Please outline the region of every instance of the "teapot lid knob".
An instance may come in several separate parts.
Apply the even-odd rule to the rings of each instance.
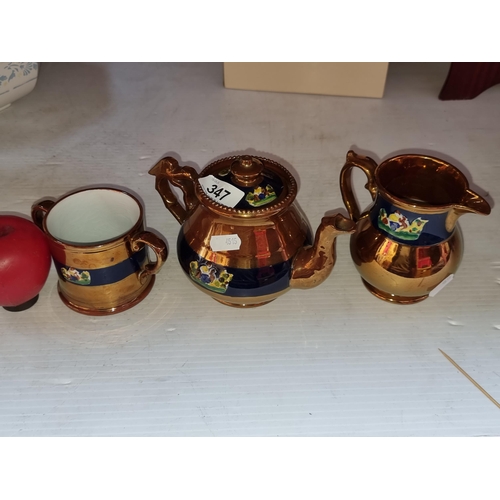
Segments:
[[[243,186],[254,186],[259,184],[263,178],[262,173],[264,166],[262,162],[259,159],[246,155],[237,159],[232,163],[230,168],[233,182],[238,185]]]

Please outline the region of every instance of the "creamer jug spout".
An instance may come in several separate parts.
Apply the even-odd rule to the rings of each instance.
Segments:
[[[484,215],[489,215],[491,211],[491,207],[485,199],[473,191],[467,188],[464,193],[460,202],[453,206],[446,219],[446,230],[452,232],[459,218],[463,215],[469,213]]]
[[[482,197],[480,195],[469,189],[468,188],[465,192],[460,204],[457,208],[460,211],[479,214],[480,215],[489,215],[491,211],[491,208],[488,202]]]

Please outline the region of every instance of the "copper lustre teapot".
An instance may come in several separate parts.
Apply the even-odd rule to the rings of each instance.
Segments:
[[[337,235],[355,231],[355,223],[340,214],[323,218],[313,241],[310,226],[294,202],[297,191],[296,181],[287,169],[280,164],[267,158],[246,155],[226,157],[213,162],[199,174],[190,166],[181,167],[173,157],[162,158],[148,173],[156,177],[156,187],[166,207],[182,225],[177,242],[178,259],[185,273],[198,288],[223,304],[239,307],[259,306],[270,302],[291,288],[310,288],[320,284],[328,277],[335,263],[335,240]],[[180,204],[170,185],[179,187],[183,193],[185,208]]]
[[[378,165],[373,159],[349,151],[340,176],[340,185],[344,202],[352,219],[357,222],[357,231],[351,238],[351,255],[363,282],[370,292],[383,300],[403,304],[415,303],[435,294],[451,281],[460,264],[463,252],[463,236],[457,221],[459,217],[467,213],[488,215],[491,207],[481,196],[471,190],[465,176],[454,165],[434,157],[415,154],[404,154],[390,158]],[[366,185],[374,203],[361,214],[355,199],[352,187],[351,174],[353,167],[359,167],[369,179]]]

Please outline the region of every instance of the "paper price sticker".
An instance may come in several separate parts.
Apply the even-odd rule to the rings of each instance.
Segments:
[[[229,235],[221,235],[211,236],[210,241],[210,245],[211,249],[215,252],[220,251],[224,251],[239,250],[241,245],[241,240],[237,234],[231,234]]]
[[[448,284],[453,280],[455,274],[451,274],[446,278],[439,284],[429,293],[429,297],[433,297],[438,293]]]
[[[214,201],[223,205],[231,208],[235,207],[245,194],[243,191],[234,186],[211,175],[199,179],[199,182],[205,194]]]

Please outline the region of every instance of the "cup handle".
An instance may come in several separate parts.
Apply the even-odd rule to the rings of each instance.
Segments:
[[[39,228],[43,230],[43,220],[47,214],[50,209],[54,206],[55,202],[56,201],[48,200],[43,200],[32,205],[31,210],[31,216],[33,221]]]
[[[351,150],[347,153],[346,162],[340,173],[340,186],[343,200],[351,219],[356,222],[360,219],[360,211],[352,187],[352,168],[357,167],[363,170],[368,179],[368,181],[365,187],[370,193],[373,201],[377,193],[377,186],[375,180],[375,170],[377,166],[376,162],[370,157],[358,155]]]
[[[142,249],[144,245],[149,246],[154,252],[156,256],[156,262],[148,264],[139,272],[139,278],[141,282],[148,276],[157,274],[166,260],[168,255],[167,245],[164,241],[154,234],[148,231],[143,231],[132,237],[131,242],[132,251],[136,252]]]

